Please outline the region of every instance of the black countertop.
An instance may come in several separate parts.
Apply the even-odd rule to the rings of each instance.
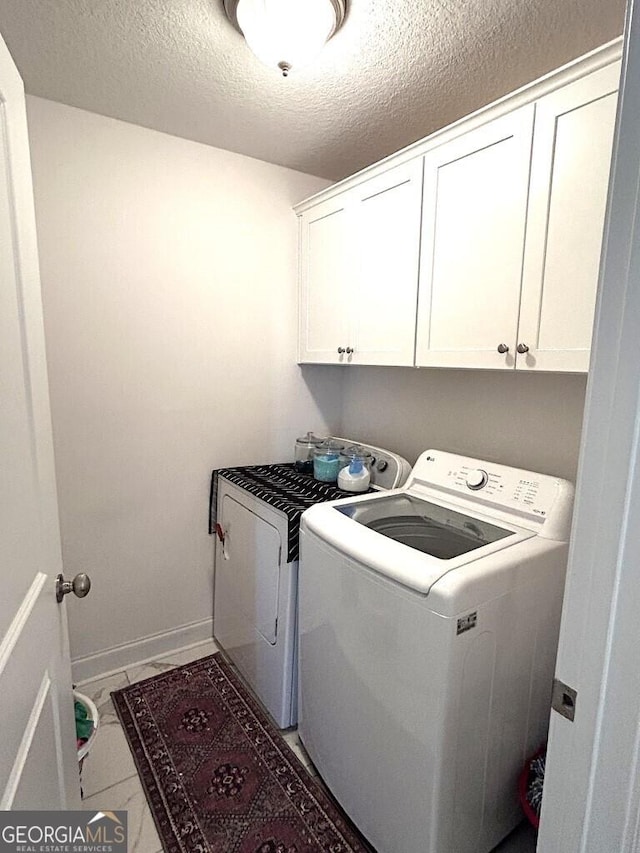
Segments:
[[[317,503],[348,497],[353,494],[339,489],[335,483],[324,483],[314,479],[312,475],[296,471],[293,463],[256,465],[217,469],[212,472],[209,511],[209,533],[214,534],[217,517],[217,498],[218,478],[222,477],[285,514],[288,520],[288,544],[287,563],[298,559],[299,527],[301,514],[309,507]]]

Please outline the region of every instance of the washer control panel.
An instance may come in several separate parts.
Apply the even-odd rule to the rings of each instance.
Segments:
[[[412,472],[411,482],[444,488],[448,491],[466,495],[500,507],[526,513],[544,520],[550,511],[558,495],[558,479],[547,475],[537,474],[523,470],[477,460],[441,451],[426,451],[419,458]]]

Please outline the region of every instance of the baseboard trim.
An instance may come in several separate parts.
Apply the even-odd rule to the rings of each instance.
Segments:
[[[72,673],[74,684],[109,675],[136,664],[146,662],[168,652],[179,651],[212,639],[212,617],[167,631],[145,637],[72,660]]]

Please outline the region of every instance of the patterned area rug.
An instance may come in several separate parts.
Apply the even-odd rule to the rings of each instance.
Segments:
[[[364,853],[369,849],[326,794],[309,775],[223,657],[219,653],[112,693],[114,704],[128,740],[159,833],[167,853]]]

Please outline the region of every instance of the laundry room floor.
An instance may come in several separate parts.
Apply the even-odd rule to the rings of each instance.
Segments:
[[[163,853],[162,843],[157,833],[128,745],[111,700],[110,692],[212,654],[219,650],[214,641],[210,640],[149,662],[138,664],[108,676],[79,684],[78,689],[93,700],[100,713],[100,728],[94,744],[84,763],[82,775],[83,807],[88,810],[128,810],[129,853]],[[534,829],[523,823],[500,845],[495,849],[494,853],[534,853],[536,844]],[[299,741],[296,728],[284,733],[284,737],[312,776],[317,775],[314,768]]]

